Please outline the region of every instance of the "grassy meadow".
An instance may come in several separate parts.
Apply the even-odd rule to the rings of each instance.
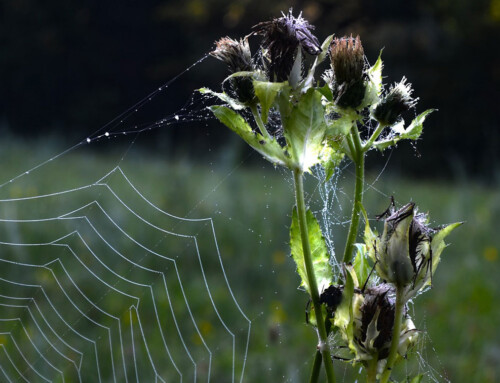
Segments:
[[[176,367],[183,371],[183,381],[193,381],[195,376],[185,347],[197,362],[196,379],[222,382],[239,381],[245,362],[243,382],[307,382],[315,349],[315,334],[305,323],[306,294],[301,291],[287,243],[293,196],[291,176],[261,161],[251,166],[217,156],[201,164],[185,158],[168,160],[134,145],[125,157],[120,150],[95,150],[92,146],[76,149],[13,181],[7,181],[58,153],[54,145],[18,143],[4,146],[1,151],[0,190],[0,257],[3,261],[0,273],[0,346],[8,352],[0,353],[0,364],[10,380],[44,381],[34,370],[50,380],[62,381],[58,371],[67,372],[66,382],[79,379],[74,365],[81,362],[83,376],[90,381],[123,381],[123,376],[144,375],[144,381],[153,381],[152,364],[167,381],[180,381]],[[500,216],[500,194],[498,189],[473,182],[452,183],[447,181],[397,178],[390,174],[390,163],[385,173],[368,175],[364,203],[371,218],[386,209],[392,194],[399,205],[414,200],[422,211],[429,211],[433,225],[465,221],[450,237],[430,290],[416,299],[411,309],[422,340],[410,361],[401,364],[401,380],[405,371],[422,372],[430,376],[425,382],[496,382],[500,380],[500,240],[496,218]],[[349,166],[336,177],[328,227],[338,255],[342,252],[353,184]],[[318,215],[322,213],[321,184],[313,175],[306,178],[307,201]],[[364,381],[357,372],[341,361],[336,364],[338,382]],[[21,199],[65,190],[73,191],[42,198]],[[92,355],[96,351],[104,357],[96,369]],[[156,330],[156,319],[165,324],[163,331]],[[216,242],[210,221],[198,220],[209,217],[213,220]],[[117,317],[121,322],[123,332],[117,331]],[[205,349],[211,349],[212,365]],[[175,325],[172,312],[179,317]],[[248,349],[246,343],[251,321]],[[126,345],[118,350],[118,341]],[[188,322],[197,324],[198,332]]]

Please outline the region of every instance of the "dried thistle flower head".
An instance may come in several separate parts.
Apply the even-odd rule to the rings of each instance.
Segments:
[[[392,86],[389,91],[383,99],[377,106],[374,112],[374,116],[381,124],[388,125],[393,125],[400,119],[402,114],[415,106],[418,100],[411,97],[413,91],[410,84],[406,82],[406,78],[403,77],[402,81]]]
[[[360,105],[364,97],[365,92],[364,75],[364,52],[359,35],[355,38],[351,37],[335,38],[329,48],[329,53],[333,75],[331,84],[335,100],[339,106],[355,108]]]
[[[231,74],[244,71],[252,71],[255,69],[253,63],[247,37],[238,41],[228,37],[224,37],[217,41],[215,50],[209,53],[210,55],[227,64]],[[252,80],[248,77],[233,77],[230,81],[233,90],[240,102],[247,103],[251,102],[255,96]]]
[[[313,26],[299,14],[297,18],[293,16],[291,9],[288,14],[270,21],[262,22],[254,26],[255,33],[264,37],[262,42],[264,63],[270,80],[278,82],[287,81],[297,55],[298,49],[302,49],[309,54],[314,55],[321,53],[321,47],[317,38],[312,34]]]
[[[251,54],[247,38],[238,41],[228,37],[224,37],[217,41],[215,50],[209,53],[210,55],[227,64],[231,72],[234,73],[241,71],[249,71],[253,70],[253,66]]]

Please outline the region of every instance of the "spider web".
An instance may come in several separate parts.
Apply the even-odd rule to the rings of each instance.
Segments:
[[[169,82],[114,120],[74,146],[12,178],[0,186],[0,286],[0,357],[1,373],[6,381],[120,382],[125,381],[223,381],[243,381],[252,322],[241,308],[230,285],[223,263],[212,218],[184,218],[169,214],[145,196],[122,169],[127,154],[141,133],[179,120],[178,114],[151,124],[123,128],[125,120],[169,86]],[[125,135],[126,148],[110,170],[101,176],[104,169],[87,169],[87,174],[74,176],[80,169],[63,168],[61,160],[91,144]],[[31,188],[38,191],[32,196],[12,198],[13,190],[25,191]],[[42,185],[32,183],[55,174],[58,181]]]
[[[175,113],[149,123],[135,117],[143,107],[167,92],[170,84],[205,60],[205,56],[104,126],[61,153],[30,165],[27,171],[15,173],[0,185],[0,379],[5,381],[48,382],[180,382],[303,381],[310,369],[314,353],[315,333],[296,321],[303,316],[306,303],[305,295],[296,288],[299,282],[292,262],[284,256],[287,251],[289,215],[294,199],[290,174],[279,168],[280,185],[275,184],[276,170],[265,164],[248,178],[237,176],[239,168],[248,158],[227,168],[224,159],[211,157],[208,167],[199,168],[143,161],[144,151],[135,152],[137,142],[150,131],[212,119],[206,108],[212,100],[195,94]],[[334,243],[345,236],[350,216],[350,192],[339,185],[343,175],[351,172],[349,165],[343,165],[329,182],[324,183],[324,173],[317,168],[309,178],[308,203],[320,220],[331,255],[336,253]],[[375,187],[381,173],[365,187],[384,199],[390,197]],[[93,162],[94,149],[112,153],[105,162]],[[344,371],[344,382],[361,376],[339,365],[338,371]],[[260,182],[260,195],[245,190],[247,184]],[[430,371],[423,358],[419,357],[418,370]],[[221,236],[217,235],[219,224],[225,226]],[[339,265],[332,257],[332,268],[339,270]],[[234,213],[234,203],[239,205],[239,216]]]

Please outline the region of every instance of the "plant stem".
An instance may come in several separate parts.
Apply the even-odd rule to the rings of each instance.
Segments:
[[[346,243],[344,251],[343,262],[348,263],[352,262],[353,245],[356,239],[358,230],[360,215],[360,211],[363,197],[364,177],[364,152],[358,130],[354,125],[351,131],[351,133],[355,151],[353,154],[353,160],[355,164],[355,191],[350,224]]]
[[[397,355],[400,337],[401,325],[404,305],[405,303],[403,299],[404,292],[404,288],[396,287],[396,298],[395,315],[392,336],[391,345],[388,356],[387,363],[381,378],[380,383],[387,383],[390,377]]]
[[[371,148],[374,143],[380,135],[383,130],[386,126],[387,125],[379,124],[378,126],[372,135],[367,142],[363,146],[363,151],[365,152]]]
[[[249,106],[251,110],[258,127],[261,133],[266,139],[271,140],[273,140],[272,139],[266,128],[258,111],[257,107],[255,103]]]
[[[303,175],[301,169],[294,169],[294,175],[295,191],[299,226],[301,235],[301,239],[304,256],[304,263],[312,301],[315,312],[319,339],[319,347],[325,367],[328,383],[335,383],[335,378],[332,360],[328,346],[327,340],[327,334],[322,312],[316,278],[314,272],[307,225],[306,216],[306,210],[304,198],[303,179]],[[321,364],[315,359],[314,367],[319,368]],[[313,368],[312,375],[319,373]]]
[[[374,383],[376,382],[376,378],[378,362],[378,355],[375,355],[373,359],[368,362],[367,371],[367,383]]]
[[[322,362],[322,355],[321,353],[318,349],[315,354],[315,356],[312,369],[310,378],[309,383],[316,383],[318,382],[320,370]]]

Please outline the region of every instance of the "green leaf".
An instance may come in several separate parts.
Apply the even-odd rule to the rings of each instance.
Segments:
[[[326,38],[322,44],[321,48],[322,50],[320,54],[316,58],[303,82],[303,89],[307,90],[309,88],[313,85],[314,81],[314,77],[315,71],[317,67],[326,57],[328,53],[329,47],[333,38],[333,34]]]
[[[310,246],[314,273],[317,281],[319,292],[320,293],[329,286],[332,280],[332,270],[329,261],[329,256],[326,244],[320,228],[319,224],[311,211],[307,209],[306,214],[306,222],[308,230],[308,238]],[[292,221],[290,232],[290,243],[292,256],[297,266],[297,270],[302,280],[301,284],[310,294],[311,292],[307,277],[304,259],[304,255],[298,218],[297,209],[293,208]]]
[[[436,109],[428,109],[417,116],[410,124],[405,130],[404,126],[404,122],[402,121],[395,125],[391,127],[393,133],[391,137],[374,142],[374,146],[379,150],[382,151],[389,147],[394,145],[398,142],[403,139],[417,140],[420,136],[423,130],[423,124],[427,116]]]
[[[263,80],[265,79],[265,75],[259,71],[239,71],[241,72],[236,72],[231,74],[231,75],[224,79],[224,82],[236,77],[251,77],[256,79]]]
[[[268,113],[274,102],[277,95],[283,87],[288,86],[287,82],[276,83],[264,81],[257,81],[253,81],[254,90],[256,95],[259,100],[261,107],[262,119],[265,124],[268,120]]]
[[[325,136],[326,127],[325,116],[325,109],[321,101],[322,94],[311,87],[306,93],[302,95],[297,103],[293,105],[289,114],[284,119],[282,113],[282,121],[285,135],[294,166],[302,171],[308,171],[311,167],[320,162],[320,154],[323,148],[322,144]]]
[[[383,63],[381,58],[382,52],[384,50],[381,50],[378,58],[376,62],[368,71],[368,76],[370,80],[373,84],[375,88],[377,96],[381,96],[380,95],[382,91],[382,75]]]
[[[242,103],[237,100],[232,98],[228,95],[225,93],[219,93],[211,90],[207,88],[201,88],[197,90],[202,94],[207,94],[212,95],[219,98],[221,100],[227,104],[234,110],[241,110],[247,107]]]
[[[434,273],[438,264],[440,260],[440,256],[442,252],[447,245],[444,241],[445,237],[447,237],[454,229],[463,224],[461,221],[456,223],[450,224],[439,230],[439,232],[434,235],[431,242],[432,256],[433,261],[432,262],[432,272]]]
[[[335,314],[333,322],[336,327],[340,328],[345,339],[349,344],[353,341],[353,322],[352,307],[352,303],[354,292],[354,282],[350,272],[344,272],[346,279],[342,295],[342,299],[340,304],[335,312]]]
[[[298,86],[302,79],[302,68],[303,64],[302,49],[297,49],[297,53],[293,64],[289,74],[288,79],[289,83],[293,89],[298,89]]]
[[[329,103],[333,102],[333,95],[331,89],[328,84],[323,85],[325,86],[319,87],[316,89],[326,98]]]
[[[410,125],[405,131],[403,134],[405,139],[417,140],[420,136],[422,132],[423,128],[423,124],[427,116],[434,111],[436,110],[434,109],[428,109],[420,114],[412,121]]]
[[[308,323],[315,327],[317,327],[317,321],[314,305],[311,304],[310,307],[308,314]],[[328,316],[325,305],[324,304],[319,307],[321,307],[322,315],[323,318],[327,318]]]
[[[322,151],[320,155],[321,161],[325,171],[325,182],[329,180],[333,175],[336,169],[342,161],[344,157],[344,153],[341,151],[342,147],[341,143],[337,141],[332,140],[328,140],[328,144],[324,146]]]
[[[326,133],[327,137],[344,136],[348,134],[357,118],[356,116],[350,113],[344,113],[341,117],[334,120],[327,120],[327,126]]]
[[[266,81],[266,77],[265,73],[261,70],[257,70],[253,71],[244,71],[236,72],[230,75],[223,80],[223,83],[237,77],[250,77],[254,80],[259,81]]]
[[[367,71],[368,79],[366,86],[365,96],[360,108],[363,108],[378,103],[382,90],[382,75],[383,63],[381,58],[382,50],[375,64]]]
[[[367,213],[364,207],[361,204],[361,211],[363,215],[365,222],[364,239],[368,256],[372,259],[373,262],[376,262],[376,249],[380,241],[376,233],[373,232],[369,224]]]
[[[284,150],[275,139],[270,140],[266,139],[259,133],[253,131],[243,117],[228,107],[222,106],[211,106],[209,108],[220,121],[235,132],[253,148],[261,154],[272,163],[287,166],[289,166],[289,159],[285,153]]]
[[[372,267],[368,260],[368,253],[367,248],[365,244],[358,244],[353,244],[357,249],[353,264],[353,268],[356,274],[357,278],[359,282],[359,286],[354,286],[359,288],[364,286],[369,275],[372,269]]]
[[[287,119],[290,115],[292,108],[292,104],[290,95],[291,91],[291,87],[283,87],[279,93],[278,94],[275,103],[277,104],[281,118],[282,121]]]

